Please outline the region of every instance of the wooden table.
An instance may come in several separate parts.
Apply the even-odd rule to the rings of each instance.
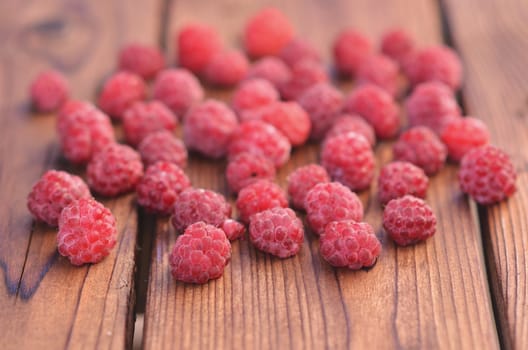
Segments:
[[[0,199],[0,333],[0,349],[121,348],[131,346],[135,314],[144,312],[143,346],[148,349],[207,348],[386,349],[393,348],[416,349],[528,349],[528,291],[527,287],[528,209],[528,3],[514,0],[330,0],[247,1],[239,0],[62,1],[58,0],[26,1],[4,0],[0,4]],[[167,220],[157,219],[137,210],[133,194],[104,202],[118,218],[119,242],[112,254],[98,265],[74,267],[56,253],[55,230],[33,222],[26,208],[26,196],[32,185],[46,169],[57,168],[83,174],[82,168],[73,168],[61,158],[54,129],[55,115],[32,115],[26,91],[30,80],[42,69],[54,66],[69,77],[75,97],[93,100],[97,86],[114,68],[117,49],[131,40],[162,45],[172,63],[173,34],[185,21],[201,20],[217,28],[229,44],[239,45],[241,29],[247,17],[265,3],[279,7],[291,18],[300,33],[316,45],[329,61],[329,43],[340,29],[351,24],[376,39],[390,26],[403,26],[413,33],[421,45],[445,42],[457,48],[465,66],[465,81],[460,97],[465,113],[479,117],[489,125],[493,142],[511,153],[519,174],[517,194],[508,201],[489,207],[480,207],[460,193],[456,180],[456,166],[450,165],[432,179],[427,199],[439,218],[438,234],[426,243],[407,248],[396,248],[380,228],[381,209],[375,198],[376,186],[360,195],[367,209],[366,220],[374,226],[384,248],[376,267],[367,271],[352,272],[330,268],[318,255],[318,240],[309,232],[300,255],[283,261],[256,251],[246,240],[233,243],[233,257],[222,278],[199,287],[175,283],[168,272],[167,255],[176,237]],[[223,173],[225,164],[192,156],[188,172],[194,185],[227,193]],[[296,166],[317,161],[318,147],[310,144],[294,151],[290,163],[279,171],[278,182],[284,186],[286,175]],[[390,143],[377,146],[378,166],[391,159]],[[210,96],[229,99],[229,92],[208,91]]]

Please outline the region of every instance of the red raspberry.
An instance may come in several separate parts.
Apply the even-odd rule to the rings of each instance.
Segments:
[[[152,133],[145,137],[138,147],[138,150],[145,165],[148,166],[160,161],[165,161],[173,163],[182,168],[186,167],[188,158],[187,151],[183,142],[175,137],[171,132],[164,130]]]
[[[51,226],[57,226],[60,214],[63,209],[72,202],[82,198],[92,198],[88,187],[80,177],[61,171],[49,170],[34,184],[32,189],[28,196],[27,202],[27,206],[29,210],[36,219],[44,222]]]
[[[248,223],[252,215],[271,208],[280,207],[286,208],[288,205],[287,196],[280,186],[269,180],[259,180],[243,188],[239,193],[236,203],[236,205],[241,221]]]
[[[186,116],[183,129],[185,143],[189,149],[195,150],[206,156],[213,158],[219,158],[225,155],[229,143],[238,126],[238,121],[234,113],[227,105],[222,102],[214,100],[208,100],[192,108]]]
[[[268,158],[263,155],[243,152],[237,155],[232,159],[229,162],[226,169],[226,178],[229,188],[232,192],[237,193],[244,187],[257,181],[257,180],[264,179],[273,180],[276,173],[274,164]]]
[[[458,118],[454,119],[448,123],[441,134],[441,138],[443,142],[447,147],[449,157],[458,163],[469,150],[485,145],[489,143],[489,132],[487,126],[480,120],[470,117]]]
[[[42,112],[51,112],[58,109],[68,100],[70,92],[68,84],[64,76],[59,72],[52,70],[48,70],[40,73],[32,82],[30,88],[30,93],[32,102],[37,111]]]
[[[230,87],[235,85],[241,81],[247,74],[249,68],[249,64],[248,60],[244,54],[237,50],[228,50],[217,53],[212,59],[206,67],[205,72],[205,77],[208,82],[213,85],[223,87]]]
[[[412,128],[401,134],[398,140],[393,146],[394,160],[407,161],[422,168],[428,176],[434,175],[444,166],[447,155],[447,150],[445,146],[436,135],[428,128],[419,126]]]
[[[190,187],[191,185],[190,181],[181,168],[174,164],[169,162],[158,162],[148,167],[144,175],[138,183],[136,188],[138,204],[144,207],[151,212],[164,214],[168,214],[172,213],[174,205],[180,192]]]
[[[111,144],[96,154],[88,164],[87,169],[87,175],[88,183],[92,189],[104,196],[113,196],[133,190],[143,174],[143,165],[138,153],[128,146],[117,144]]]
[[[323,144],[321,154],[321,165],[325,168],[332,179],[341,183],[355,191],[367,188],[371,183],[374,176],[375,166],[374,154],[367,140],[362,136],[353,132],[348,133],[335,136],[329,139]]]
[[[514,166],[509,157],[505,152],[494,146],[487,145],[482,147],[471,149],[462,159],[458,176],[462,191],[470,195],[474,200],[483,205],[492,204],[503,200],[511,196],[516,191],[516,187],[515,183],[517,175]]]
[[[307,90],[314,85],[318,83],[328,82],[329,78],[324,66],[311,60],[305,60],[298,63],[291,68],[291,75],[289,80],[285,83],[279,86],[279,90],[283,98],[287,100],[296,100]]]
[[[361,221],[363,217],[363,206],[357,195],[348,188],[337,182],[332,182],[328,183],[320,183],[314,186],[307,194],[304,203],[304,207],[307,213],[307,221],[315,234],[322,234],[325,228],[330,222],[337,221],[350,220]]]
[[[403,29],[399,28],[395,28],[386,32],[383,36],[381,40],[381,49],[382,53],[390,57],[401,65],[402,65],[408,55],[413,52],[415,48],[415,44],[414,40],[410,34]]]
[[[428,186],[428,178],[422,169],[408,162],[395,161],[386,165],[381,169],[378,181],[378,193],[381,204],[385,204],[393,199],[402,197],[405,195],[411,195],[416,197],[425,198]]]
[[[400,246],[405,246],[417,243],[431,237],[436,232],[436,218],[432,210],[427,203],[423,200],[410,195],[405,196],[389,201],[383,212],[383,226],[391,238]]]
[[[160,50],[156,47],[154,47],[137,43],[133,43],[121,48],[119,53],[118,64],[120,70],[128,71],[136,74],[145,79],[151,79],[155,77],[158,72],[162,70],[165,65],[165,60]]]
[[[375,132],[371,125],[367,123],[364,119],[357,115],[345,114],[341,114],[335,121],[329,131],[326,133],[325,138],[328,139],[334,136],[350,132],[354,132],[361,135],[365,137],[371,146],[374,146],[376,143]]]
[[[136,147],[147,135],[157,131],[164,130],[172,131],[176,129],[177,125],[177,119],[173,113],[163,104],[157,101],[153,101],[149,102],[136,102],[128,109],[123,116],[123,127],[126,139],[128,143]]]
[[[288,184],[287,189],[293,206],[300,209],[304,209],[304,203],[306,195],[310,189],[312,189],[316,184],[330,182],[330,177],[324,168],[316,164],[310,164],[298,168],[291,172],[287,178],[287,182]]]
[[[304,239],[304,230],[302,222],[290,208],[283,208],[277,207],[257,213],[250,218],[249,236],[252,243],[257,249],[281,258],[287,258],[296,255],[301,249]]]
[[[108,78],[105,82],[98,99],[98,105],[103,111],[116,120],[120,120],[125,112],[134,102],[144,100],[147,93],[147,88],[145,82],[137,75],[129,72],[121,71],[123,72],[118,72]]]
[[[238,88],[235,91],[233,95],[231,104],[235,112],[238,114],[246,110],[250,110],[270,104],[279,100],[279,94],[272,84],[266,80],[262,79],[253,79],[242,82]]]
[[[249,69],[246,78],[248,79],[259,78],[267,80],[271,83],[277,88],[291,79],[291,72],[289,67],[285,63],[279,59],[275,57],[264,57],[255,62]]]
[[[280,51],[294,36],[294,29],[285,15],[276,8],[269,7],[261,10],[251,17],[247,23],[244,32],[244,46],[249,56],[254,58],[258,58],[269,55],[277,55]]]
[[[216,192],[204,189],[189,188],[181,192],[174,206],[174,212],[171,221],[177,231],[182,231],[192,224],[201,221],[213,226],[220,227],[231,215],[231,206],[222,195]]]
[[[334,59],[337,70],[342,74],[346,76],[354,76],[362,62],[367,57],[374,52],[373,45],[369,38],[368,38],[361,33],[353,29],[348,29],[341,32],[334,41],[333,50]]]
[[[177,49],[178,64],[196,74],[202,74],[206,67],[215,55],[223,49],[223,45],[218,33],[208,26],[198,23],[192,23],[183,27],[177,35],[175,46]]]
[[[231,241],[241,238],[244,235],[245,231],[245,226],[239,222],[231,219],[226,219],[222,225],[222,229],[225,233],[226,237]]]
[[[95,108],[91,103],[77,100],[70,99],[63,104],[59,110],[57,116],[57,129],[60,133],[64,128],[64,121],[68,119],[68,116],[84,108],[89,107]]]
[[[392,59],[386,56],[378,54],[374,54],[365,58],[358,68],[357,73],[357,80],[358,85],[373,84],[381,88],[393,97],[398,95],[399,73],[399,67]]]
[[[370,267],[374,265],[381,251],[381,244],[374,233],[374,229],[368,223],[358,222],[350,220],[344,221],[336,221],[329,223],[321,236],[320,243],[320,251],[323,258],[331,265],[337,267],[345,267],[353,270],[357,270],[366,267]]]
[[[318,51],[308,42],[300,38],[296,38],[291,40],[287,45],[283,47],[279,54],[279,58],[283,60],[289,67],[293,67],[298,63],[304,60],[311,60],[318,63],[322,61],[321,57]]]
[[[370,84],[361,86],[353,90],[344,103],[344,111],[350,113],[359,115],[372,125],[378,138],[383,139],[393,138],[398,132],[400,127],[399,108],[392,96],[379,87]]]
[[[198,222],[186,228],[185,233],[178,237],[169,257],[169,262],[172,274],[175,279],[187,283],[203,284],[210,280],[218,278],[222,275],[225,267],[229,261],[231,256],[231,246],[223,231],[220,229],[202,222]]]
[[[116,221],[110,210],[100,203],[92,199],[83,198],[70,204],[62,210],[59,220],[59,228],[57,236],[57,240],[58,250],[60,254],[68,258],[72,264],[78,266],[88,263],[97,263],[110,254],[111,249],[115,246],[117,235]]]

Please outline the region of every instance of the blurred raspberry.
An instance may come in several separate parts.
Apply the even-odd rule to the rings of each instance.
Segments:
[[[291,72],[289,67],[285,63],[279,59],[275,57],[265,57],[256,61],[249,69],[247,75],[246,74],[247,79],[259,78],[264,79],[268,81],[273,84],[275,88],[279,88],[283,84],[290,80],[291,76]]]
[[[374,54],[365,58],[358,68],[356,76],[358,85],[373,84],[381,88],[394,97],[398,95],[399,73],[399,68],[395,61],[386,56],[378,54]]]
[[[333,45],[333,52],[335,64],[337,69],[342,75],[349,76],[355,76],[361,64],[366,57],[374,52],[373,45],[369,38],[368,38],[358,31],[350,28],[341,32],[336,38]]]
[[[304,202],[308,191],[318,184],[330,182],[330,177],[324,168],[316,164],[311,164],[296,168],[287,178],[288,187],[287,187],[291,202],[293,206],[299,209],[304,209]]]
[[[133,73],[122,71],[114,74],[107,79],[104,84],[98,99],[98,106],[111,117],[117,120],[121,119],[124,113],[134,102],[144,100],[147,93],[147,88],[145,83],[141,77]]]
[[[265,210],[277,207],[287,208],[288,204],[287,197],[284,191],[274,182],[267,180],[259,180],[243,188],[239,193],[236,203],[236,205],[239,215],[241,221],[248,223],[252,215]]]
[[[226,180],[231,191],[237,193],[243,188],[261,179],[273,180],[276,172],[273,162],[263,155],[247,153],[243,152],[235,156],[229,162],[226,169]]]
[[[166,130],[156,132],[152,133],[145,137],[139,145],[138,150],[145,165],[148,166],[160,161],[172,162],[182,168],[186,167],[188,155],[185,146],[181,140],[176,138],[172,133]]]
[[[448,123],[441,134],[441,138],[443,142],[447,147],[449,157],[458,163],[466,153],[472,149],[489,144],[489,132],[487,126],[480,120],[470,117],[465,118],[458,118],[454,119]]]
[[[311,60],[305,60],[296,64],[291,69],[291,74],[290,79],[279,87],[280,95],[286,100],[297,100],[304,92],[317,83],[328,82],[329,78],[324,66]]]
[[[32,82],[30,88],[30,94],[32,103],[38,112],[51,112],[57,110],[68,100],[70,93],[68,84],[64,76],[60,72],[53,70],[47,70],[40,73]]]
[[[420,168],[408,162],[395,161],[386,165],[381,169],[378,181],[378,194],[381,204],[385,204],[393,199],[402,197],[405,195],[410,195],[421,198],[425,198],[428,186],[428,179],[424,171]]]
[[[385,32],[381,40],[381,49],[382,53],[390,57],[397,62],[402,66],[404,62],[408,55],[414,51],[415,47],[415,43],[413,37],[402,28],[395,28]]]
[[[232,87],[241,81],[247,74],[249,67],[249,63],[246,57],[243,53],[237,50],[229,50],[216,53],[206,67],[205,72],[205,79],[212,85],[223,87]]]
[[[234,92],[231,104],[235,112],[239,114],[246,110],[250,110],[270,104],[279,100],[279,94],[278,92],[271,83],[263,79],[250,79],[252,80],[243,81]]]
[[[325,140],[337,135],[345,134],[350,132],[354,132],[363,136],[364,136],[372,147],[376,144],[375,132],[371,125],[367,123],[364,119],[357,115],[345,114],[340,115],[334,122],[332,126],[325,136]]]
[[[176,129],[177,125],[177,119],[173,113],[163,104],[157,101],[152,101],[150,102],[136,102],[128,109],[126,111],[123,116],[123,128],[127,142],[133,146],[137,146],[146,136],[156,131],[165,130],[172,131]]]
[[[283,60],[289,67],[293,67],[298,63],[304,60],[311,60],[318,63],[322,61],[321,57],[319,53],[310,43],[305,40],[301,38],[296,38],[290,41],[286,44],[279,53],[279,58]]]
[[[175,48],[177,48],[178,64],[196,74],[202,74],[214,55],[223,50],[223,45],[218,33],[208,26],[200,23],[190,23],[181,28],[176,38]]]
[[[165,65],[165,60],[160,50],[156,47],[136,43],[132,43],[121,48],[118,59],[118,66],[120,70],[128,71],[134,73],[147,80],[155,77],[157,73],[163,69]]]
[[[258,58],[270,55],[277,55],[280,51],[294,36],[294,30],[288,19],[282,12],[275,8],[268,7],[259,11],[251,17],[247,22],[244,31],[244,46],[249,56],[253,58]]]

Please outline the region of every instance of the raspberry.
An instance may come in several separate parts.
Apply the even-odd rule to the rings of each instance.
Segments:
[[[211,28],[205,25],[198,23],[190,23],[182,28],[178,34],[176,40],[175,47],[177,47],[178,64],[196,74],[201,74],[212,59],[214,55],[221,51],[223,47],[222,41],[217,33]]]
[[[267,105],[271,103],[279,100],[279,94],[278,92],[271,83],[263,79],[253,79],[242,82],[240,86],[235,91],[233,95],[231,104],[236,113],[239,114],[245,110],[249,110]]]
[[[270,159],[277,168],[283,165],[289,160],[291,145],[287,138],[273,126],[262,121],[256,120],[251,120],[246,122],[241,123],[234,134],[228,148],[228,155],[230,159],[243,152],[248,152],[252,154],[262,155]]]
[[[354,76],[356,73],[363,60],[374,51],[372,41],[361,33],[353,29],[348,29],[341,32],[334,41],[333,50],[334,59],[337,70],[343,75],[348,76]]]
[[[187,163],[187,151],[182,141],[178,139],[170,132],[166,130],[156,132],[152,133],[145,137],[138,147],[138,150],[145,165],[148,166],[160,161],[165,161],[173,163],[182,168],[186,167]]]
[[[181,192],[174,206],[174,211],[171,220],[172,224],[177,231],[182,231],[192,224],[201,221],[213,226],[220,227],[231,215],[231,206],[222,195],[216,192],[204,189],[189,188]]]
[[[395,161],[386,165],[381,169],[378,181],[378,193],[381,204],[385,204],[393,199],[402,197],[405,195],[411,195],[416,197],[425,198],[428,186],[428,178],[422,169],[408,162]]]
[[[374,229],[368,223],[358,222],[350,220],[344,221],[336,221],[329,223],[321,236],[320,243],[320,251],[323,258],[331,265],[337,267],[345,267],[353,270],[357,270],[365,267],[369,267],[374,265],[381,251],[381,244],[374,233]]]
[[[356,76],[358,85],[373,84],[381,88],[393,97],[398,95],[399,73],[399,67],[393,60],[386,56],[378,54],[372,55],[365,58],[358,68]]]
[[[147,92],[147,88],[145,82],[137,75],[133,73],[122,71],[123,72],[118,72],[108,78],[104,84],[98,99],[98,106],[111,117],[117,120],[121,119],[125,111],[135,102],[145,99]]]
[[[312,189],[316,184],[330,182],[330,177],[324,168],[316,164],[310,164],[298,168],[291,172],[287,178],[287,182],[288,184],[287,189],[293,206],[300,209],[304,209],[304,203],[306,195],[310,189]]]
[[[466,153],[470,150],[477,147],[483,146],[489,143],[489,132],[487,126],[481,121],[475,118],[469,117],[464,118],[457,118],[449,122],[444,129],[441,135],[441,138],[443,142],[447,147],[449,157],[458,163]]]
[[[271,83],[277,88],[291,79],[291,72],[289,67],[285,63],[279,59],[275,57],[264,57],[255,62],[249,69],[246,78],[248,79],[259,78],[267,80]]]
[[[117,144],[111,144],[96,154],[88,164],[87,169],[87,175],[88,183],[92,189],[104,196],[113,196],[133,190],[143,174],[143,164],[138,153],[128,146]]]
[[[296,39],[291,40],[287,45],[283,47],[279,54],[279,58],[283,60],[289,67],[292,67],[296,64],[304,60],[311,60],[318,63],[322,61],[321,57],[318,51],[309,43],[303,39],[299,38],[294,38]]]
[[[121,48],[119,53],[118,64],[120,70],[128,71],[136,74],[144,79],[151,79],[155,77],[158,72],[162,70],[165,65],[165,60],[162,53],[158,48],[137,43],[133,43]]]
[[[182,121],[185,114],[190,108],[204,99],[204,91],[198,80],[187,69],[166,69],[158,74],[153,86],[153,98],[162,102]]]
[[[244,47],[249,56],[253,58],[258,58],[269,55],[277,55],[280,51],[294,36],[294,30],[288,19],[276,8],[269,7],[261,10],[251,17],[246,24],[244,32]]]
[[[395,28],[386,32],[383,36],[381,40],[381,50],[383,54],[388,56],[402,65],[408,55],[414,51],[415,45],[414,39],[403,29],[399,28]]]
[[[273,180],[276,172],[274,164],[266,157],[264,155],[254,154],[244,152],[239,154],[229,161],[226,170],[226,178],[229,188],[232,192],[237,193],[244,187],[255,182],[260,179],[264,179]]]
[[[229,50],[220,52],[215,55],[206,67],[205,72],[205,78],[210,84],[221,87],[230,87],[235,85],[241,81],[247,74],[249,67],[249,63],[246,57],[243,53],[237,50]]]
[[[441,133],[444,127],[452,120],[460,118],[460,109],[452,92],[448,87],[441,83],[437,82],[427,82],[419,85],[415,88],[410,96],[406,99],[405,106],[410,126],[418,126],[422,125],[430,128],[437,133]]]
[[[367,123],[364,119],[357,115],[345,114],[341,114],[335,121],[329,131],[326,133],[325,138],[328,139],[334,136],[350,132],[354,132],[361,135],[365,137],[371,146],[374,146],[376,142],[375,134],[374,130],[371,125]]]
[[[57,129],[60,133],[64,128],[64,121],[68,119],[68,116],[84,108],[89,107],[96,108],[90,103],[78,100],[70,99],[63,104],[59,110],[57,116]]]
[[[301,249],[304,238],[304,231],[302,222],[290,208],[283,208],[277,207],[257,213],[250,218],[249,236],[252,243],[257,249],[281,258],[287,258],[296,255]]]
[[[325,168],[332,179],[341,183],[355,191],[367,188],[370,184],[374,176],[375,166],[374,154],[367,140],[362,136],[353,132],[348,133],[335,136],[329,139],[323,144],[321,154],[321,165]]]
[[[33,106],[40,112],[51,112],[58,109],[68,100],[70,92],[68,84],[64,76],[59,72],[52,70],[48,70],[40,73],[32,82],[30,88],[30,94]]]
[[[169,257],[169,262],[172,274],[175,279],[187,283],[203,284],[210,280],[218,278],[222,275],[225,267],[229,261],[231,256],[231,246],[223,231],[220,229],[202,222],[197,222],[186,229],[184,233],[178,237]]]
[[[181,168],[174,164],[169,162],[158,162],[148,167],[144,175],[138,183],[136,188],[138,204],[144,207],[151,212],[164,214],[168,214],[172,213],[174,205],[180,192],[190,187],[191,185],[190,181]]]
[[[230,108],[222,102],[214,100],[208,100],[191,109],[186,116],[183,129],[185,143],[189,149],[195,150],[206,156],[213,158],[219,158],[225,155],[229,143],[238,125],[237,118]]]
[[[307,192],[304,203],[304,207],[307,213],[307,221],[315,234],[322,234],[325,228],[330,222],[337,221],[350,220],[361,221],[363,217],[363,206],[358,196],[347,187],[337,182],[331,182],[327,183],[319,183]]]
[[[248,223],[252,215],[271,208],[280,207],[286,208],[288,205],[287,197],[284,191],[275,183],[269,180],[259,180],[243,188],[239,193],[236,203],[236,205],[239,215],[241,221]]]
[[[230,219],[226,219],[222,225],[222,229],[224,232],[227,238],[231,241],[241,238],[245,232],[245,228],[244,225],[237,221]]]
[[[311,60],[305,60],[298,63],[291,68],[291,75],[289,80],[283,84],[279,86],[279,90],[283,98],[287,100],[296,100],[308,89],[317,83],[328,82],[329,78],[324,66]]]
[[[515,183],[517,175],[514,167],[508,155],[497,147],[488,145],[470,150],[462,159],[458,176],[462,191],[468,194],[477,202],[484,205],[491,204],[501,201],[511,196],[516,191],[516,187]]]
[[[431,237],[436,232],[436,218],[432,210],[427,203],[423,200],[410,195],[405,196],[389,201],[383,212],[383,226],[391,238],[400,246],[405,246],[417,243]]]
[[[398,133],[400,125],[399,112],[399,108],[392,97],[382,89],[374,85],[362,85],[354,90],[344,102],[344,111],[350,113],[359,115],[372,125],[378,138],[383,139],[393,138]]]
[[[393,146],[394,160],[407,161],[422,168],[427,175],[433,175],[439,171],[444,165],[447,154],[447,150],[445,146],[436,135],[428,128],[419,126],[412,128],[401,134],[398,140]]]
[[[117,235],[116,221],[110,210],[95,200],[84,198],[71,203],[62,210],[59,220],[59,228],[57,236],[57,240],[58,250],[60,254],[68,258],[72,264],[78,266],[88,263],[97,263],[110,254],[110,250],[115,246]]]
[[[126,139],[129,144],[136,146],[150,133],[162,130],[174,131],[177,126],[177,120],[174,114],[164,105],[157,101],[153,101],[149,102],[136,102],[127,110],[123,116],[123,127]]]
[[[63,209],[72,202],[84,198],[92,198],[88,187],[80,177],[61,171],[49,170],[34,184],[32,189],[28,196],[27,202],[27,206],[29,210],[36,219],[44,222],[51,226],[57,226],[60,214]]]

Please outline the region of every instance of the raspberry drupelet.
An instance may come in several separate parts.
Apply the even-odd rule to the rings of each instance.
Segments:
[[[249,69],[246,76],[247,79],[251,79],[258,78],[266,80],[273,84],[277,89],[282,85],[289,81],[291,77],[291,72],[289,67],[281,60],[275,57],[270,56],[264,57],[256,61]]]
[[[457,118],[449,122],[443,130],[441,137],[442,142],[446,145],[449,158],[456,162],[460,161],[464,155],[472,149],[489,144],[489,132],[487,126],[481,120],[470,117],[466,117],[464,118]]]
[[[30,94],[32,103],[35,109],[39,112],[51,112],[59,109],[68,99],[70,94],[69,90],[69,86],[64,76],[60,72],[53,70],[46,70],[37,75],[37,76],[32,82],[30,88]]]
[[[180,29],[175,39],[175,48],[177,48],[177,52],[178,64],[182,67],[187,69],[195,74],[201,75],[213,57],[223,49],[223,45],[219,35],[214,29],[206,25],[199,23],[189,23]]]
[[[241,223],[235,220],[231,219],[226,219],[221,226],[221,227],[225,234],[227,238],[231,241],[241,238],[244,234],[246,230],[244,225]]]
[[[355,76],[356,73],[364,59],[374,52],[374,48],[371,40],[355,29],[349,28],[339,33],[334,42],[333,47],[333,51],[334,61],[337,69],[343,76]]]
[[[250,79],[242,82],[235,91],[231,101],[231,105],[236,113],[239,115],[246,110],[250,110],[270,104],[279,100],[279,93],[271,83],[263,79]]]
[[[258,58],[271,55],[277,55],[286,44],[291,41],[294,36],[294,30],[288,19],[284,14],[277,9],[272,7],[268,7],[261,10],[248,19],[245,27],[243,40],[245,49],[249,56],[253,58]]]
[[[287,43],[287,45],[283,47],[279,54],[279,58],[283,60],[289,67],[293,67],[296,64],[304,60],[311,60],[320,63],[322,60],[320,55],[318,51],[310,43],[305,40],[301,38],[296,38]]]
[[[325,136],[325,140],[337,135],[344,134],[350,132],[354,132],[361,135],[365,137],[371,146],[374,147],[376,143],[376,139],[374,130],[371,125],[358,115],[346,114],[346,113],[338,116],[334,122],[332,126]]]
[[[381,170],[378,179],[378,196],[382,205],[384,205],[393,199],[402,197],[405,195],[410,195],[421,198],[425,198],[429,181],[423,169],[408,162],[395,161],[384,166]]]
[[[227,50],[216,53],[206,67],[204,74],[206,80],[212,85],[220,87],[232,87],[241,81],[247,74],[249,67],[249,63],[247,57],[241,52],[237,50]]]
[[[388,31],[382,36],[381,43],[381,50],[383,54],[388,56],[397,62],[398,62],[401,67],[408,55],[412,53],[415,49],[415,44],[414,40],[410,34],[403,29],[399,28],[395,28]]]
[[[138,150],[145,165],[148,166],[160,161],[165,161],[173,163],[182,168],[186,168],[188,155],[187,150],[184,144],[181,140],[176,138],[174,134],[166,130],[161,130],[147,135],[138,146]]]
[[[324,66],[320,63],[315,62],[311,60],[303,60],[291,67],[291,72],[290,79],[278,87],[283,99],[288,100],[297,100],[304,92],[317,83],[324,83],[329,81],[329,78]]]
[[[177,126],[177,119],[170,109],[160,102],[156,101],[149,102],[136,102],[128,109],[126,111],[123,116],[123,128],[127,142],[133,146],[137,146],[144,138],[150,134],[161,130],[174,131]]]
[[[248,153],[244,152],[235,156],[229,162],[226,169],[226,179],[229,188],[232,192],[237,193],[243,188],[261,179],[274,180],[276,172],[273,162],[263,155]]]
[[[310,164],[298,168],[288,175],[287,182],[287,190],[293,207],[300,209],[304,209],[304,201],[309,190],[310,190],[316,185],[320,183],[326,183],[330,182],[330,178],[327,172],[322,166],[315,164]]]
[[[239,215],[241,221],[245,223],[249,222],[252,215],[265,210],[277,207],[287,208],[288,203],[286,194],[279,185],[269,180],[259,180],[243,188],[240,192],[236,201],[236,205]]]
[[[118,66],[120,70],[132,72],[147,80],[154,78],[158,72],[162,70],[165,65],[165,60],[160,50],[156,47],[151,46],[138,43],[131,43],[121,48],[121,49],[118,55]]]
[[[394,97],[398,96],[399,72],[399,68],[396,62],[395,62],[390,58],[384,55],[374,54],[365,58],[358,68],[356,76],[358,85],[373,84],[381,88]]]
[[[145,83],[141,77],[133,73],[122,71],[114,74],[105,81],[98,99],[98,106],[111,117],[117,120],[121,120],[125,111],[134,103],[145,99],[147,92],[147,88]]]

